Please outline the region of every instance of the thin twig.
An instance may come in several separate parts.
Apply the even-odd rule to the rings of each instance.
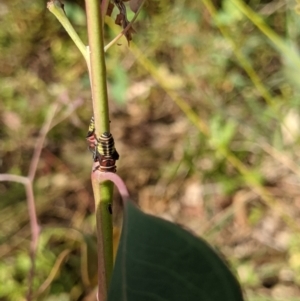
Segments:
[[[85,103],[84,102],[83,98],[77,98],[73,100],[71,100],[69,99],[69,95],[64,92],[59,96],[61,99],[65,99],[64,101],[60,101],[59,104],[64,103],[62,104],[68,103],[67,108],[67,109],[62,112],[63,113],[58,116],[55,116],[55,120],[52,121],[50,126],[49,131],[72,115],[74,111],[75,111],[81,106]],[[57,111],[59,110],[60,112],[61,108],[59,107],[58,106]]]
[[[59,269],[68,255],[70,254],[72,250],[68,249],[62,251],[57,258],[57,259],[50,273],[47,278],[41,286],[34,296],[35,298],[41,295],[50,285],[58,273],[59,271]]]
[[[67,32],[78,48],[79,50],[82,54],[88,65],[88,55],[86,51],[86,47],[80,38],[70,22],[65,13],[63,9],[63,7],[60,1],[56,0],[52,0],[47,3],[47,7],[51,13],[53,13],[58,20]]]
[[[55,104],[49,109],[47,117],[41,130],[37,141],[35,146],[34,151],[30,165],[28,174],[28,178],[32,181],[33,181],[36,173],[38,163],[47,133],[48,133],[53,119],[58,108],[58,104]]]
[[[4,181],[13,182],[22,183],[20,184],[26,185],[31,182],[30,181],[27,176],[25,177],[16,175],[8,174],[0,174],[0,182]]]
[[[47,117],[41,130],[35,147],[30,165],[28,174],[28,178],[30,182],[25,186],[26,190],[28,210],[29,215],[30,225],[32,235],[30,251],[31,264],[31,269],[29,275],[29,285],[28,289],[27,300],[31,300],[33,283],[35,271],[35,260],[37,248],[40,229],[37,218],[33,188],[33,181],[36,173],[37,167],[46,136],[49,131],[52,121],[58,108],[58,104],[54,104],[50,109],[48,113]]]
[[[40,228],[38,224],[36,210],[35,206],[35,202],[32,184],[31,180],[27,185],[25,185],[26,192],[26,196],[30,223],[31,233],[30,253],[31,267],[29,272],[28,281],[28,286],[27,299],[28,301],[32,300],[32,295],[33,283],[35,272],[35,260],[38,242],[40,230]]]
[[[37,141],[33,154],[29,169],[28,176],[26,177],[8,174],[0,174],[0,181],[8,181],[22,183],[25,187],[29,218],[31,233],[30,255],[31,263],[31,267],[28,280],[29,284],[28,285],[27,300],[32,300],[32,290],[33,282],[35,271],[35,259],[40,229],[37,218],[34,195],[33,190],[33,181],[36,173],[38,162],[39,161],[45,138],[49,130],[52,121],[57,109],[58,105],[56,104],[52,106],[49,112],[46,120],[40,132],[39,138]]]

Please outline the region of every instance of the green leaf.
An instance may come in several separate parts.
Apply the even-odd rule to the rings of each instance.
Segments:
[[[208,301],[238,301],[243,300],[241,289],[237,281],[223,261],[218,256],[207,243],[178,226],[162,219],[143,213],[128,201],[125,205],[123,228],[110,288],[108,301],[142,301],[167,301],[199,300]]]
[[[216,22],[220,25],[228,26],[232,25],[237,22],[243,19],[243,15],[240,10],[238,10],[236,6],[230,1],[223,1],[222,4],[223,9],[219,11],[219,12],[216,16]]]
[[[230,120],[230,119],[226,120],[226,121],[222,119],[221,115],[216,115],[211,119],[210,124],[211,136],[210,140],[210,144],[215,148],[229,148],[229,145],[234,136],[236,132],[236,128],[237,126],[234,120]]]

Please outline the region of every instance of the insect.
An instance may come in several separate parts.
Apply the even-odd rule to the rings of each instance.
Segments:
[[[86,138],[88,142],[89,146],[89,150],[93,153],[93,158],[94,162],[99,162],[99,164],[94,170],[94,171],[98,169],[103,172],[116,172],[116,168],[115,161],[119,159],[119,155],[114,145],[114,140],[112,134],[108,132],[104,132],[99,138],[96,137],[95,132],[95,124],[94,119],[92,116],[89,126],[88,133]]]
[[[98,169],[103,172],[116,172],[116,168],[115,161],[119,159],[119,155],[115,148],[114,144],[114,140],[112,134],[107,132],[104,132],[97,140],[94,157],[94,162],[99,161],[99,165],[95,168]]]

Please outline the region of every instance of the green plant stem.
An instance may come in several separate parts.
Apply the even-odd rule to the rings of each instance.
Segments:
[[[95,198],[96,212],[97,238],[98,262],[98,301],[105,301],[107,298],[107,293],[109,286],[111,278],[113,265],[113,241],[112,220],[112,216],[109,212],[108,205],[111,201],[113,192],[113,183],[108,181],[100,183],[96,180],[92,178],[92,182],[94,197]]]
[[[98,138],[104,132],[110,132],[109,121],[109,116],[107,92],[106,81],[106,71],[104,55],[104,46],[102,30],[102,20],[100,6],[98,0],[86,0],[87,22],[88,26],[89,48],[85,46],[69,21],[63,9],[62,3],[58,0],[52,0],[47,3],[48,10],[53,13],[68,33],[84,57],[88,66],[92,92],[93,107],[96,131],[95,132]],[[113,264],[113,249],[112,218],[109,212],[108,205],[112,202],[113,190],[113,184],[110,182],[99,183],[92,180],[96,209],[97,232],[98,244],[98,269],[99,273],[98,286],[98,301],[106,300],[107,292],[112,272]],[[107,13],[103,11],[103,16]],[[107,1],[106,9],[109,2]]]
[[[97,138],[104,132],[110,132],[108,102],[106,80],[106,70],[104,52],[104,48],[102,24],[102,19],[99,0],[86,0],[86,6],[88,33],[90,56],[90,76],[92,91],[93,107],[95,123],[95,131]],[[93,190],[95,199],[97,229],[98,247],[98,301],[106,300],[107,296],[107,292],[110,282],[113,265],[113,243],[112,218],[108,209],[109,205],[112,201],[113,191],[113,184],[109,182],[105,182],[100,184],[96,181],[92,179]]]
[[[58,20],[67,32],[78,48],[79,50],[82,54],[88,65],[89,67],[88,61],[88,57],[86,49],[86,47],[76,32],[66,15],[64,11],[61,3],[57,0],[52,0],[47,3],[47,7],[51,13],[55,14],[54,15]]]
[[[96,130],[96,134],[98,138],[104,132],[110,130],[109,123],[109,114],[107,94],[106,77],[106,70],[104,52],[104,47],[102,25],[102,20],[100,11],[99,0],[86,0],[86,7],[88,31],[89,46],[90,52],[91,74],[91,80],[93,103],[94,115]]]

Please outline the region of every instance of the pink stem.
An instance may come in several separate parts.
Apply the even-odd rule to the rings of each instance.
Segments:
[[[0,174],[0,182],[4,181],[15,182],[20,183],[24,185],[26,185],[31,181],[26,177],[20,176],[9,174]]]
[[[26,186],[25,184],[27,199],[28,209],[30,222],[31,234],[32,234],[30,248],[31,269],[30,269],[28,281],[29,282],[28,286],[27,299],[28,301],[32,300],[32,293],[33,283],[35,271],[35,260],[38,243],[39,234],[40,232],[40,228],[37,219],[33,189],[31,181]]]
[[[47,116],[47,118],[40,132],[40,134],[35,146],[34,151],[30,165],[28,175],[28,177],[32,182],[34,178],[37,168],[38,163],[47,133],[48,133],[51,125],[51,123],[54,117],[58,107],[58,104],[56,104],[51,107]]]
[[[28,283],[29,281],[27,296],[28,301],[32,299],[32,287],[35,270],[35,258],[40,230],[40,228],[38,224],[35,206],[35,202],[32,184],[32,181],[27,177],[18,176],[9,174],[0,174],[0,181],[8,181],[21,183],[25,186],[27,203],[28,207],[29,216],[31,232],[32,235],[30,248],[31,270],[30,268]]]
[[[118,190],[122,198],[123,202],[123,203],[129,200],[130,198],[128,191],[125,184],[121,178],[116,174],[111,172],[101,172],[97,170],[93,172],[91,177],[99,182],[103,182],[108,180],[114,183]]]
[[[11,181],[21,183],[25,186],[27,203],[30,223],[31,233],[32,234],[30,248],[31,268],[29,274],[29,282],[27,296],[28,301],[32,299],[32,289],[34,277],[35,269],[35,259],[40,229],[37,218],[33,188],[33,181],[36,173],[38,162],[40,158],[41,152],[44,144],[45,138],[50,128],[51,123],[55,115],[58,106],[56,103],[51,109],[43,126],[36,144],[30,165],[28,175],[27,177],[23,177],[14,175],[4,174],[0,175],[0,181]]]
[[[119,191],[120,194],[124,203],[130,199],[128,191],[125,184],[121,178],[116,174],[111,172],[102,172],[98,170],[95,170],[95,166],[98,164],[96,162],[93,167],[91,175],[92,183],[95,182],[101,183],[102,182],[109,181],[113,182]],[[99,282],[97,297],[97,301],[104,301],[104,296],[106,296],[106,294],[104,294],[104,289],[100,286]],[[101,280],[99,279],[102,279],[105,273],[104,267],[100,266],[98,268],[98,278],[100,282]]]
[[[35,260],[38,243],[40,228],[38,224],[33,190],[32,183],[34,179],[42,150],[46,136],[49,131],[52,121],[58,108],[58,104],[54,104],[50,109],[45,122],[40,132],[40,134],[35,146],[34,151],[30,165],[28,174],[29,184],[25,185],[26,189],[27,201],[30,223],[32,237],[30,249],[30,255],[32,266],[29,275],[29,284],[27,296],[28,301],[32,299],[32,289],[34,277],[35,269]]]

